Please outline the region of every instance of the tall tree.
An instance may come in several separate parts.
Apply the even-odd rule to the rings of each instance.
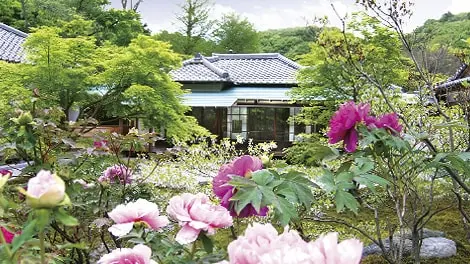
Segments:
[[[158,40],[170,43],[172,50],[186,57],[191,57],[195,54],[185,54],[186,42],[186,37],[179,32],[175,32],[171,33],[165,30],[154,35],[153,37]],[[213,40],[209,39],[202,38],[197,41],[194,50],[204,55],[209,56],[213,53],[216,48],[216,44]]]
[[[301,63],[309,67],[304,68],[299,75],[300,87],[293,89],[293,95],[301,99],[309,101],[315,101],[319,98],[324,98],[328,100],[344,101],[349,100],[360,101],[361,97],[370,95],[375,88],[371,81],[386,88],[395,85],[404,85],[408,77],[407,64],[408,60],[402,53],[398,36],[392,31],[381,25],[378,20],[364,15],[356,17],[349,25],[350,33],[344,33],[338,28],[325,28],[311,47],[311,52],[302,57]],[[367,78],[357,73],[359,71],[368,73]]]
[[[178,83],[172,81],[168,72],[181,64],[179,56],[170,50],[169,44],[155,40],[148,36],[140,35],[132,40],[128,47],[119,47],[108,43],[102,46],[97,46],[94,38],[89,36],[82,36],[62,38],[62,29],[50,27],[44,27],[29,36],[24,46],[27,54],[27,59],[32,64],[19,64],[14,67],[0,67],[0,76],[7,76],[6,85],[19,80],[24,89],[35,88],[39,91],[40,96],[36,103],[37,107],[46,107],[59,106],[67,117],[70,108],[80,107],[81,117],[85,119],[114,118],[143,118],[145,123],[150,127],[161,127],[166,128],[168,137],[175,139],[188,139],[191,135],[205,131],[197,125],[196,119],[184,115],[189,108],[181,104],[180,99],[183,92]],[[23,91],[16,85],[1,93],[7,95],[11,91]],[[0,100],[0,106],[8,103]]]
[[[144,0],[121,0],[122,9],[127,10],[137,11],[140,5]]]
[[[195,48],[200,41],[209,34],[212,27],[214,23],[209,17],[210,12],[212,8],[212,4],[211,0],[185,0],[185,2],[180,6],[181,10],[180,14],[178,14],[176,18],[181,24],[180,32],[185,36],[184,49],[183,47],[184,54],[192,55],[196,52]]]
[[[215,30],[213,34],[217,44],[217,51],[226,52],[230,50],[236,53],[248,53],[259,52],[260,49],[259,44],[259,37],[258,33],[255,29],[253,24],[249,22],[246,18],[242,18],[240,15],[233,13],[224,15],[222,19],[218,22]]]

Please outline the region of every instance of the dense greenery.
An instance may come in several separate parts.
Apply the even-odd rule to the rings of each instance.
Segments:
[[[91,29],[88,33],[89,36],[94,36],[97,42],[109,41],[118,45],[128,45],[133,38],[142,33],[148,33],[144,26],[140,20],[140,15],[134,10],[119,10],[106,8],[109,3],[107,0],[92,0],[88,1],[74,0],[9,0],[0,2],[0,21],[14,27],[27,32],[31,32],[35,28],[43,26],[56,26],[61,25],[65,27],[64,23],[81,18],[87,20],[92,21]]]
[[[277,52],[291,59],[296,60],[302,55],[307,54],[310,50],[310,44],[315,41],[317,37],[320,29],[313,26],[308,26],[304,27],[292,28],[279,29],[263,31],[259,32],[261,52]]]

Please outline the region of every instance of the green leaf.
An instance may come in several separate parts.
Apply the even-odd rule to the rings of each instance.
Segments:
[[[357,214],[359,205],[357,201],[351,193],[341,190],[337,190],[336,194],[335,195],[335,199],[337,210],[338,213],[342,211],[345,207]]]
[[[348,183],[351,182],[354,176],[352,172],[348,171],[346,172],[342,172],[337,175],[335,180],[337,181],[335,182],[344,182]]]
[[[262,195],[262,204],[265,205],[271,205],[276,198],[276,194],[274,193],[272,188],[267,186],[259,186],[259,189]]]
[[[259,212],[261,205],[262,195],[261,191],[257,188],[247,188],[243,189],[239,189],[235,194],[230,200],[232,201],[236,201],[235,206],[236,213],[239,214],[241,211],[246,206],[251,203],[257,212]]]
[[[145,242],[145,240],[143,238],[139,237],[136,237],[132,238],[129,240],[128,241],[135,244],[144,244]]]
[[[13,240],[11,245],[12,247],[12,253],[14,253],[26,242],[33,238],[33,237],[36,233],[36,226],[38,221],[39,220],[35,219],[28,223],[24,226],[20,235],[19,236],[15,236]]]
[[[333,173],[325,169],[324,171],[323,169],[323,175],[319,178],[319,182],[323,185],[323,190],[324,190],[328,193],[336,191],[337,187],[334,180],[334,176]]]
[[[214,245],[211,239],[203,232],[201,232],[199,236],[199,238],[200,238],[204,248],[207,253],[210,254],[213,252]]]
[[[366,173],[374,169],[375,165],[375,164],[371,159],[364,157],[360,157],[362,158],[356,158],[355,160],[357,167],[357,173],[355,174],[359,174]]]
[[[293,218],[297,217],[297,213],[294,206],[288,201],[282,197],[278,197],[277,202],[278,206],[276,207],[275,208],[275,216],[278,220],[279,218],[280,223],[282,226],[286,226],[292,218]]]
[[[64,225],[67,226],[75,226],[79,224],[78,220],[72,216],[68,214],[67,213],[63,208],[59,208],[55,213],[54,215],[56,219]]]
[[[267,185],[274,180],[274,177],[269,170],[267,170],[263,169],[252,173],[252,180],[258,184],[259,185],[265,186]]]
[[[326,146],[323,145],[319,143],[320,144],[311,145],[310,147],[312,155],[310,158],[314,160],[321,161],[325,161],[332,160],[338,157],[339,153],[337,149]]]
[[[467,175],[470,175],[470,165],[465,161],[463,159],[456,155],[449,155],[448,154],[447,159],[455,169],[461,171]]]
[[[386,186],[390,184],[391,183],[387,180],[383,178],[373,174],[363,174],[359,176],[359,177],[380,185],[382,186]],[[355,179],[357,178],[356,176]]]
[[[290,171],[287,173],[282,175],[284,182],[275,188],[275,193],[282,195],[292,203],[303,203],[308,209],[313,201],[314,197],[311,188],[313,187],[317,188],[319,186],[314,183],[306,177],[306,175],[302,173],[294,171]]]
[[[256,187],[257,185],[253,180],[243,177],[237,176],[233,176],[231,180],[227,183],[230,185],[236,188],[251,187]]]

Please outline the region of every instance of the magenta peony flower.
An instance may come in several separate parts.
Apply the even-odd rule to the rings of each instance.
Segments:
[[[271,224],[263,225],[256,223],[252,226],[249,226],[245,231],[245,235],[230,243],[228,247],[229,262],[220,262],[220,263],[243,264],[275,264],[290,263],[294,264],[298,263],[307,264],[356,264],[360,262],[362,251],[362,243],[355,239],[350,239],[337,244],[337,233],[331,233],[325,236],[321,236],[317,241],[308,243],[302,240],[298,233],[287,228],[279,235]]]
[[[154,230],[158,230],[167,225],[168,225],[169,221],[166,216],[161,216],[157,205],[144,199],[139,199],[135,202],[131,202],[125,205],[121,204],[107,214],[115,223],[117,223],[107,229],[115,236],[122,236],[128,234],[132,229],[135,223],[144,223],[149,228]]]
[[[20,187],[20,192],[26,196],[27,203],[34,208],[52,208],[58,206],[67,200],[68,198],[65,192],[65,184],[63,180],[55,174],[53,174],[49,171],[41,170],[37,175],[29,180],[27,186],[27,191],[21,188]]]
[[[352,100],[340,106],[338,110],[330,120],[330,129],[327,134],[329,138],[329,143],[334,144],[340,142],[342,139],[344,142],[345,150],[348,152],[353,152],[357,149],[358,135],[356,128],[356,125],[366,120],[368,116],[370,109],[369,104],[362,104],[356,105]]]
[[[116,249],[109,253],[103,256],[99,259],[98,264],[131,264],[129,263],[136,264],[156,264],[156,262],[150,259],[151,257],[151,249],[144,245],[140,244],[135,246],[132,249],[128,248],[120,248]]]
[[[397,134],[401,133],[402,129],[402,127],[398,122],[398,117],[396,113],[390,113],[382,116],[376,121],[376,124],[377,128],[384,128],[393,134]]]
[[[5,239],[6,243],[11,244],[12,241],[16,234],[9,231],[5,228],[4,227],[0,227],[2,233]]]
[[[266,216],[268,209],[267,207],[261,207],[260,212],[256,212],[255,208],[250,204],[243,208],[239,215],[236,214],[233,202],[229,201],[236,191],[233,186],[227,184],[234,175],[249,178],[252,172],[262,169],[262,162],[259,158],[247,155],[245,155],[235,159],[235,160],[228,164],[223,165],[220,169],[217,176],[213,180],[213,191],[221,200],[221,205],[229,210],[232,216],[241,217],[247,217],[255,215]]]
[[[3,187],[11,176],[12,176],[12,172],[8,170],[0,170],[0,189],[4,188]]]
[[[103,150],[105,151],[109,149],[108,146],[108,141],[106,140],[102,140],[98,141],[94,141],[93,145],[94,147],[95,148],[99,150]]]
[[[201,231],[205,231],[210,235],[214,234],[217,228],[222,228],[231,226],[233,221],[227,209],[221,206],[211,204],[208,197],[204,194],[200,193],[196,194],[185,193],[179,196],[175,196],[170,199],[167,209],[168,215],[174,220],[179,222],[181,229],[176,236],[176,241],[181,244],[187,244],[195,241]]]
[[[113,182],[118,181],[122,184],[127,183],[125,184],[130,184],[132,181],[132,170],[126,167],[125,165],[121,164],[117,164],[107,168],[99,178],[98,181],[100,182],[104,182],[115,183]]]

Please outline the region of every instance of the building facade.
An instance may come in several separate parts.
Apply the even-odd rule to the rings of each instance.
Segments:
[[[214,54],[210,57],[206,57],[199,54],[193,58],[185,61],[180,69],[175,70],[170,73],[173,79],[182,84],[182,88],[189,92],[184,95],[183,103],[192,107],[192,115],[197,118],[200,124],[217,136],[235,139],[239,137],[252,139],[257,142],[266,141],[275,141],[282,144],[295,141],[296,134],[310,132],[308,127],[294,124],[294,117],[300,110],[301,105],[291,100],[288,94],[291,88],[297,86],[296,75],[301,68],[299,64],[277,53],[264,53],[262,54]]]

